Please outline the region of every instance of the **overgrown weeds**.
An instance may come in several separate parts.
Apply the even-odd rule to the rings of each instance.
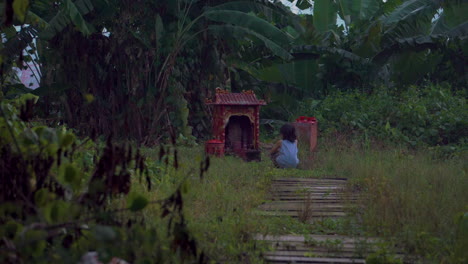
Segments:
[[[303,204],[302,203],[301,209],[298,213],[298,220],[304,223],[307,223],[312,217],[312,210],[313,210],[311,194],[312,193],[308,192],[305,194],[305,198]]]
[[[432,260],[456,263],[462,259],[466,260],[466,256],[461,256],[456,250],[458,243],[466,243],[467,236],[460,241],[455,242],[456,238],[460,239],[460,220],[456,220],[467,211],[468,197],[467,165],[468,157],[463,156],[447,159],[435,159],[433,151],[426,149],[417,150],[404,148],[367,147],[351,143],[333,142],[329,139],[321,141],[322,145],[316,162],[322,170],[350,179],[351,187],[364,195],[362,221],[362,226],[369,235],[384,237],[401,247],[409,254],[418,255]]]
[[[363,199],[356,209],[349,210],[350,217],[337,220],[327,220],[311,223],[304,223],[297,219],[286,217],[271,219],[265,223],[269,233],[280,234],[341,234],[353,236],[369,236],[383,238],[387,242],[379,251],[369,257],[369,261],[383,261],[387,263],[400,263],[391,253],[398,248],[415,262],[418,258],[439,263],[464,263],[468,258],[466,251],[460,249],[468,243],[467,229],[468,180],[467,182],[468,156],[464,151],[452,157],[440,156],[435,148],[422,147],[416,148],[392,145],[372,139],[366,142],[358,141],[352,136],[341,134],[336,137],[329,134],[319,138],[318,152],[314,154],[313,159],[307,159],[310,153],[300,150],[301,162],[310,162],[314,164],[301,164],[301,168],[314,168],[311,170],[291,170],[286,172],[297,177],[339,177],[348,178],[350,183],[346,191],[359,192]]]
[[[208,257],[214,260],[223,262],[238,263],[249,260],[253,263],[261,262],[260,253],[261,246],[251,239],[261,228],[263,218],[255,213],[256,207],[263,202],[270,181],[273,176],[273,170],[270,161],[254,162],[247,163],[236,157],[228,156],[221,158],[212,157],[210,161],[210,168],[201,180],[197,171],[198,163],[204,159],[203,149],[199,147],[193,148],[179,147],[179,170],[170,167],[165,171],[162,164],[158,163],[158,150],[148,148],[142,152],[149,157],[148,166],[152,172],[152,179],[155,190],[150,192],[141,187],[136,187],[135,192],[142,192],[152,200],[157,200],[169,194],[179,185],[183,185],[184,211],[189,229]],[[160,209],[153,207],[145,211],[145,218],[151,226],[163,226],[156,216],[160,214]]]

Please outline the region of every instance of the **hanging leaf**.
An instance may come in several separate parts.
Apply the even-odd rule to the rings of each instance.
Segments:
[[[295,57],[297,53],[302,54],[314,54],[318,55],[331,54],[337,55],[343,58],[345,58],[353,62],[359,63],[362,64],[367,64],[368,62],[367,60],[351,52],[347,51],[343,49],[329,47],[325,47],[312,45],[301,45],[303,46],[298,46],[294,47],[292,51]]]
[[[467,36],[468,34],[468,21],[467,21],[454,28],[447,32],[447,35],[451,37],[460,37]],[[463,46],[466,47],[466,45]]]
[[[372,17],[379,9],[382,1],[376,0],[339,0],[338,4],[340,7],[340,11],[342,18],[346,21],[345,17],[347,16],[351,17],[349,22],[353,22],[355,20],[366,20]]]
[[[247,13],[252,12],[256,14],[260,14],[263,18],[263,16],[274,23],[284,25],[288,25],[292,26],[296,30],[301,30],[297,17],[292,15],[291,11],[287,7],[282,4],[277,2],[273,3],[267,0],[258,0],[254,1],[250,0],[241,0],[239,1],[234,1],[221,4],[210,8],[210,10],[232,10],[239,11]]]
[[[14,0],[13,3],[13,9],[15,14],[22,23],[25,19],[26,12],[28,8],[29,4],[29,0]]]
[[[45,29],[48,25],[47,21],[46,21],[42,18],[36,14],[30,11],[27,14],[25,22],[25,24],[30,24],[36,26],[41,29]]]
[[[131,199],[129,209],[134,212],[139,211],[143,209],[147,206],[149,202],[148,202],[147,198],[141,195],[136,195],[132,198]]]
[[[336,6],[333,1],[327,0],[314,0],[314,8],[313,19],[315,28],[319,31],[323,32],[327,31],[332,28],[336,27],[337,10]]]
[[[234,10],[244,12],[265,13],[269,10],[282,15],[289,15],[288,10],[282,5],[273,3],[267,0],[259,0],[255,1],[247,0],[242,0],[238,1],[233,1],[221,4],[210,8],[210,10]]]
[[[383,19],[384,24],[388,25],[400,22],[414,16],[417,16],[424,13],[429,10],[433,14],[438,7],[434,1],[430,0],[409,0],[400,5],[396,8],[389,14],[385,17]]]
[[[64,179],[67,183],[72,184],[76,183],[78,179],[78,171],[76,167],[72,164],[67,164],[65,168],[64,175]]]
[[[158,14],[157,13],[155,20],[155,35],[158,47],[161,45],[161,42],[163,38],[164,29],[164,25],[161,16]]]
[[[36,192],[34,196],[34,201],[36,206],[42,207],[47,205],[47,203],[55,199],[56,197],[56,195],[55,194],[50,192],[48,189],[43,188],[36,191]]]
[[[85,21],[82,15],[75,4],[70,0],[66,0],[65,3],[65,11],[69,17],[71,21],[77,28],[81,32],[86,35],[89,35],[95,31],[94,27],[90,24]],[[87,4],[85,2],[87,1],[82,1],[76,4],[81,4],[85,10],[85,12],[87,11],[91,11],[91,10]]]
[[[232,36],[232,34],[236,34],[238,36],[242,36],[249,35],[254,37],[258,39],[264,43],[267,48],[271,50],[273,54],[283,59],[288,60],[293,58],[290,53],[279,45],[268,38],[262,35],[247,28],[237,26],[227,25],[213,25],[208,28],[212,31],[217,33],[222,36],[222,32],[229,32]]]
[[[296,7],[300,8],[298,9],[304,10],[312,7],[312,5],[309,0],[298,0],[297,4],[296,2]]]
[[[110,241],[114,240],[117,236],[117,235],[113,228],[109,226],[100,225],[96,225],[92,230],[92,233],[95,239],[99,241]]]
[[[40,37],[46,40],[53,38],[56,34],[60,32],[66,27],[71,24],[75,25],[79,31],[86,35],[92,34],[95,30],[93,26],[84,20],[83,16],[91,12],[94,8],[90,0],[80,0],[73,2],[70,0],[66,0],[63,9],[56,14],[49,22],[45,30],[40,33]]]
[[[434,24],[431,30],[431,34],[443,34],[459,26],[468,21],[468,2],[460,2],[455,3],[450,1],[448,2],[443,2],[443,10],[436,22]]]
[[[266,38],[280,46],[286,46],[290,44],[291,40],[286,34],[276,27],[268,22],[254,15],[238,11],[217,10],[215,11],[209,11],[205,13],[207,18],[213,21],[226,23],[235,25],[240,26],[258,34]]]
[[[370,25],[369,28],[365,32],[365,37],[361,41],[357,42],[355,46],[352,47],[352,52],[362,57],[370,58],[377,54],[381,49],[380,44],[381,46],[382,28],[380,21]]]

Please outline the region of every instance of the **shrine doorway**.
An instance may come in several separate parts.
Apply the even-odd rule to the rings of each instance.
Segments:
[[[247,116],[231,116],[225,129],[225,148],[227,152],[233,152],[238,155],[244,156],[247,150],[253,148],[253,126],[250,120]]]

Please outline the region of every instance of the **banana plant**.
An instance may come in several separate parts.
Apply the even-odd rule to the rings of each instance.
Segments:
[[[325,1],[317,0],[313,1],[295,1],[297,8],[310,10],[310,18],[302,19],[308,23],[306,32],[297,38],[291,53],[294,59],[287,63],[279,65],[274,65],[259,71],[258,77],[264,80],[270,76],[275,76],[274,81],[296,86],[301,90],[310,90],[309,95],[318,96],[321,89],[328,89],[329,85],[345,88],[370,86],[381,83],[390,84],[406,84],[415,83],[425,76],[431,78],[445,78],[436,76],[439,68],[447,64],[456,76],[464,76],[463,58],[467,55],[466,43],[468,14],[466,1],[453,0],[449,1],[417,0],[402,1],[398,0],[389,0],[385,2],[378,0],[347,0]],[[297,73],[300,65],[319,65],[309,68],[307,77]],[[330,71],[335,73],[331,80],[325,78]],[[341,19],[342,29],[336,22],[336,16]],[[341,78],[347,78],[342,82]]]
[[[30,4],[24,10],[24,20],[14,22],[23,26],[21,31],[35,30],[33,37],[37,37],[40,63],[44,75],[40,87],[34,92],[42,95],[45,100],[50,100],[44,107],[48,113],[56,113],[71,126],[83,128],[84,133],[108,134],[111,130],[121,135],[126,134],[148,144],[148,133],[155,141],[167,131],[176,136],[179,132],[185,135],[190,134],[189,123],[190,107],[185,97],[191,96],[190,101],[200,101],[207,91],[203,90],[206,83],[225,83],[226,58],[260,44],[263,48],[257,59],[264,55],[286,60],[292,58],[289,52],[293,38],[291,33],[296,34],[300,27],[294,21],[292,14],[280,5],[265,0],[247,1],[227,1],[165,0],[161,1],[73,0],[50,1],[44,0],[31,1],[23,0]],[[19,46],[14,47],[12,39],[10,47],[22,50]],[[88,124],[85,128],[79,124]],[[107,31],[107,35],[101,33]]]

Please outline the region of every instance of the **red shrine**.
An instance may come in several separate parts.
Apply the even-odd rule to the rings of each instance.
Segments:
[[[260,159],[259,144],[259,111],[261,105],[266,105],[265,101],[257,99],[253,91],[244,91],[240,93],[231,93],[223,89],[217,88],[214,100],[206,99],[206,103],[213,106],[213,132],[214,140],[207,141],[207,152],[211,154],[216,154],[221,155],[225,152],[229,153],[233,153],[247,160]]]

